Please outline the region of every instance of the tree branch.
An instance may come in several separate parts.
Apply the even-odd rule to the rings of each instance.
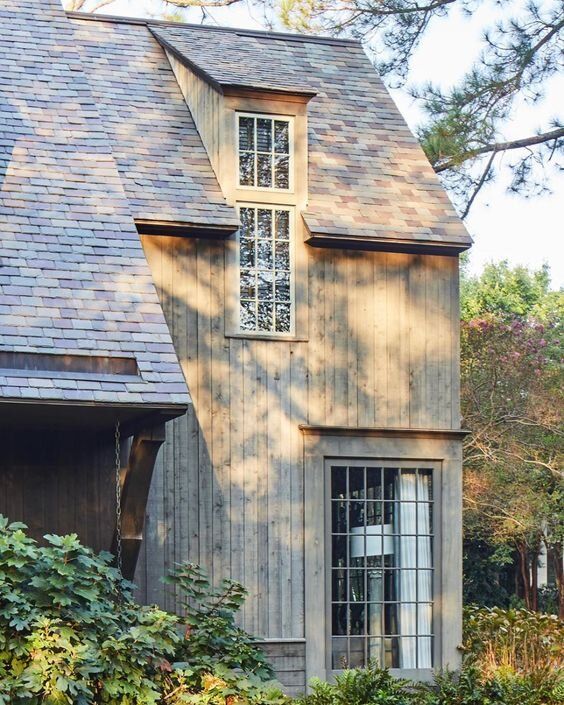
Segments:
[[[462,220],[466,218],[475,199],[485,182],[490,171],[494,160],[497,154],[497,151],[493,151],[483,172],[472,194],[465,207],[464,211],[461,216]]]
[[[548,132],[521,139],[489,144],[469,151],[459,157],[438,164],[433,167],[436,173],[440,173],[447,170],[458,166],[463,162],[474,158],[483,154],[494,153],[523,148],[552,141],[564,137],[564,127],[560,127]]]

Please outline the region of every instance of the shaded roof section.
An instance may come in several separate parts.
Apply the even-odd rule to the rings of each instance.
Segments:
[[[150,221],[183,223],[207,229],[224,228],[231,233],[239,227],[234,209],[227,206],[201,140],[177,83],[164,51],[144,25],[103,22],[71,18],[77,48],[101,117],[108,136],[132,213],[137,221]]]
[[[0,371],[0,399],[76,403],[104,403],[182,408],[190,400],[104,127],[78,56],[73,28],[56,0],[3,0],[0,6],[0,246],[0,349],[3,367]],[[80,364],[83,356],[95,356],[99,360],[93,368]],[[62,355],[73,363],[61,371]],[[114,366],[103,358],[121,358]]]
[[[196,65],[220,85],[253,85],[256,89],[266,88],[307,89],[317,94],[308,104],[309,134],[309,207],[304,219],[311,234],[328,239],[341,237],[419,242],[450,243],[463,250],[471,244],[470,238],[424,154],[364,52],[360,44],[295,36],[288,36],[177,25],[168,26],[162,24],[149,25],[154,34],[165,46],[173,47],[178,58],[184,57],[188,66]]]

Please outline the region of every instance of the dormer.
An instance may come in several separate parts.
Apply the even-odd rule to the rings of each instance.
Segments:
[[[307,310],[297,302],[306,301],[307,273],[306,230],[302,216],[308,204],[308,145],[307,104],[316,94],[314,90],[303,86],[283,86],[266,79],[244,82],[229,74],[220,82],[178,48],[178,42],[172,42],[160,28],[153,28],[153,32],[164,48],[203,142],[227,203],[237,209],[241,224],[240,232],[226,240],[228,270],[233,274],[226,279],[226,334],[230,336],[285,339],[289,340],[304,339],[307,332]]]

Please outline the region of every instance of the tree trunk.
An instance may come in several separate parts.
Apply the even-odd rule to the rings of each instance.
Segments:
[[[531,577],[531,609],[538,612],[538,567],[539,551],[532,552],[530,563]]]
[[[526,609],[532,609],[531,602],[531,592],[530,569],[527,549],[525,545],[519,545],[518,549],[519,555],[520,570],[523,589],[523,593]]]
[[[558,605],[559,617],[564,620],[564,575],[563,558],[564,548],[562,544],[556,544],[551,547],[550,554],[553,562],[555,574],[558,599]]]

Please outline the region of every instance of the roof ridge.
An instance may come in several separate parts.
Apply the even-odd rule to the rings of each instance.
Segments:
[[[161,20],[149,18],[139,18],[123,16],[68,11],[66,16],[72,19],[78,19],[90,21],[109,22],[146,26],[186,28],[196,30],[224,32],[238,35],[298,42],[306,42],[350,46],[361,46],[361,42],[354,39],[348,39],[319,35],[312,35],[296,33],[248,29],[233,27],[217,26]]]

